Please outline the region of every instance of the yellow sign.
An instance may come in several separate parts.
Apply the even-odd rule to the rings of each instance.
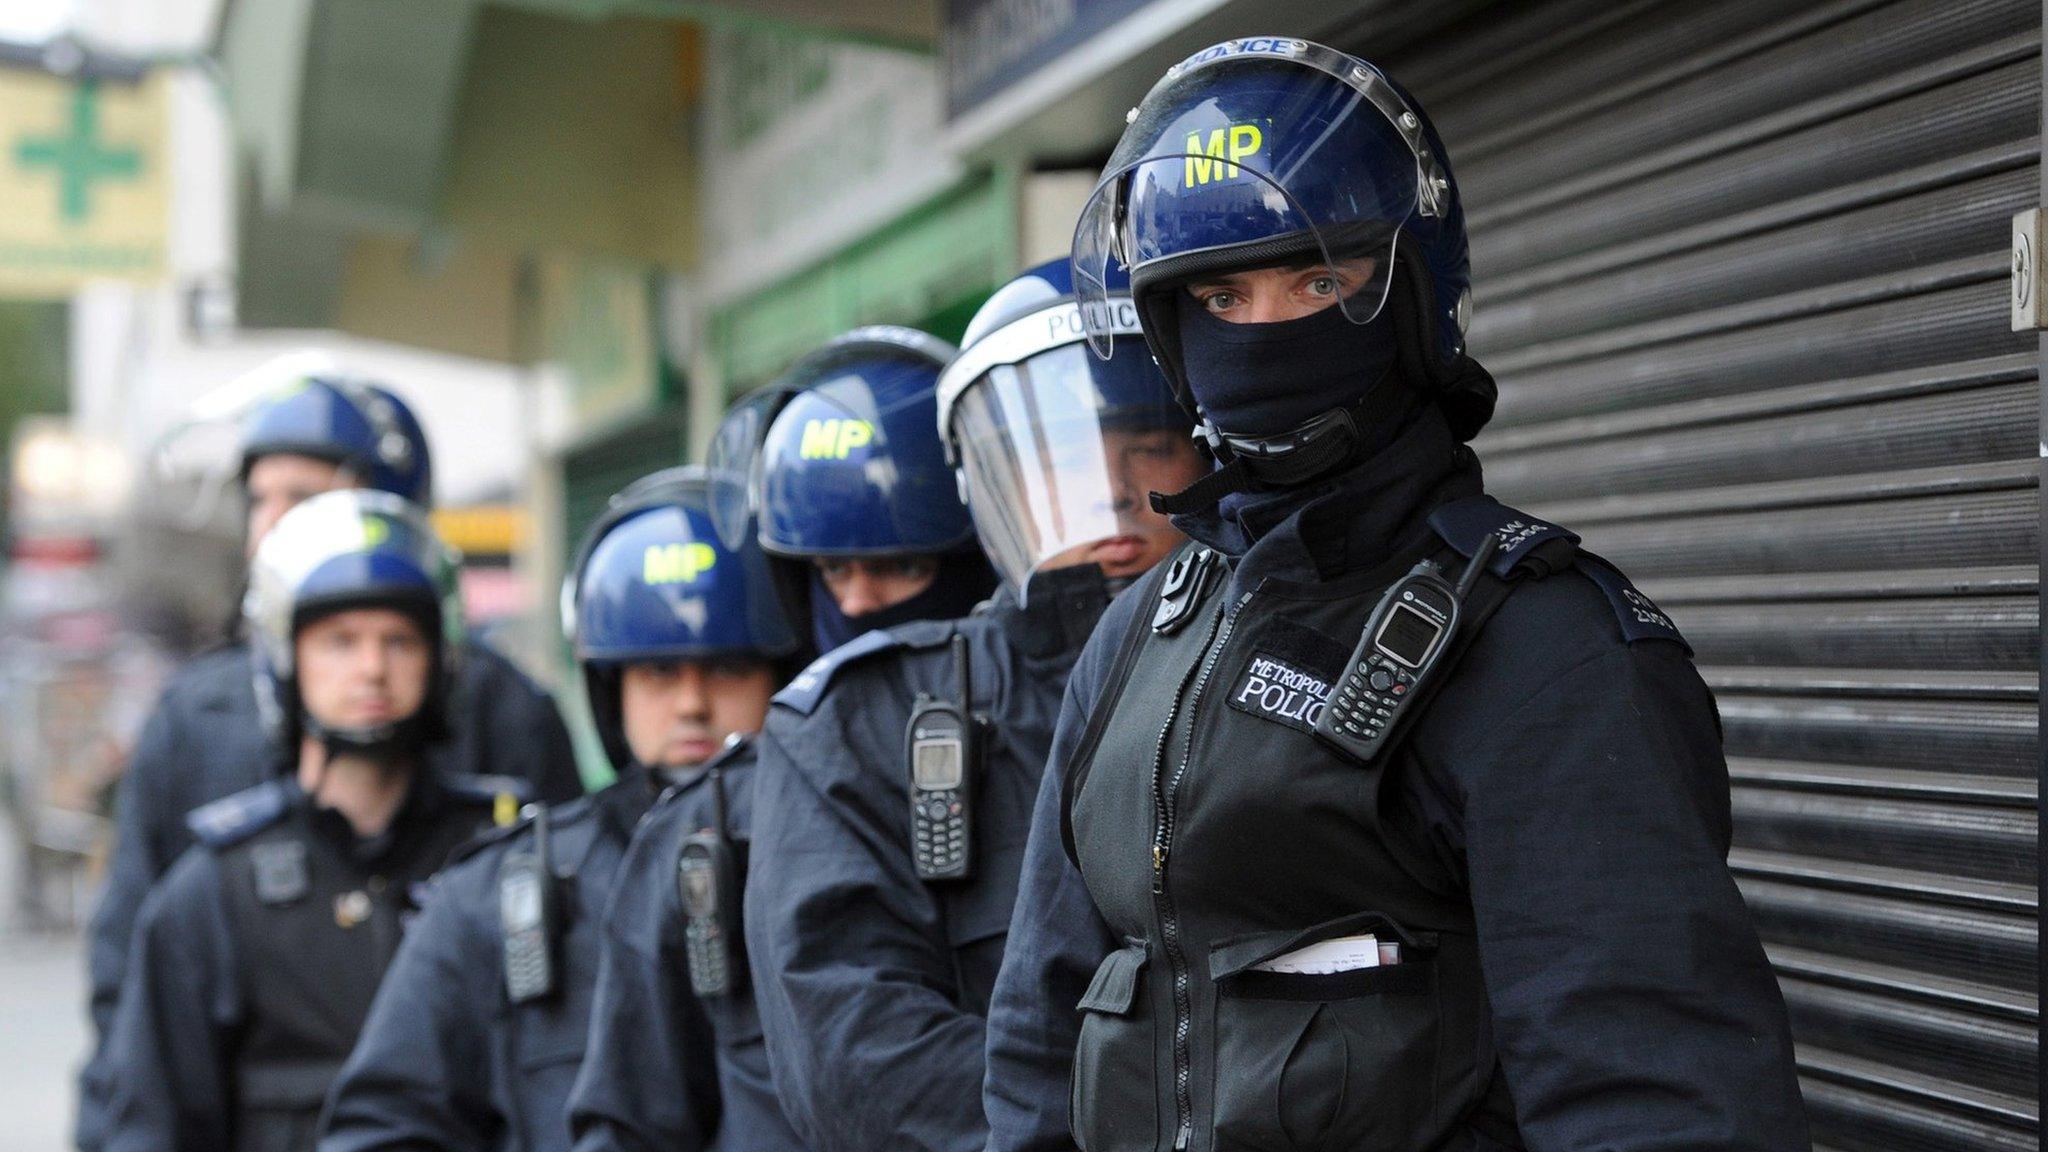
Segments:
[[[1263,145],[1263,134],[1256,124],[1235,124],[1226,129],[1220,128],[1210,131],[1205,143],[1200,133],[1191,132],[1187,139],[1187,155],[1185,159],[1185,185],[1191,187],[1240,175],[1238,162],[1256,155]]]
[[[847,459],[855,448],[864,447],[872,441],[874,433],[873,425],[866,421],[851,419],[816,419],[805,422],[799,447],[800,459]]]
[[[166,81],[158,73],[139,83],[111,80],[62,78],[36,70],[0,67],[0,297],[47,299],[67,297],[84,282],[97,279],[149,279],[162,273],[166,240],[168,190]]]
[[[710,544],[693,542],[686,545],[677,543],[649,546],[643,554],[643,582],[649,585],[673,583],[693,583],[699,575],[715,566],[717,556]]]

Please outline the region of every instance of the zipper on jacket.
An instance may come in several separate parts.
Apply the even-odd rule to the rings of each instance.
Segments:
[[[1190,1036],[1191,1031],[1190,974],[1180,944],[1177,914],[1165,887],[1166,865],[1172,847],[1178,791],[1191,761],[1194,716],[1239,613],[1252,597],[1248,591],[1230,606],[1205,638],[1204,656],[1183,680],[1156,744],[1153,767],[1153,787],[1156,817],[1153,841],[1153,895],[1161,943],[1169,965],[1175,1014],[1173,1050],[1177,1126],[1173,1147],[1178,1152],[1190,1146],[1192,1123]],[[1190,717],[1180,758],[1169,780],[1164,772],[1170,730],[1186,703]]]

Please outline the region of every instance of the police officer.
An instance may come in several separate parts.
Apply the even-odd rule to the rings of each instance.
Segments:
[[[1785,1010],[1728,869],[1729,797],[1713,702],[1670,622],[1568,531],[1485,498],[1469,440],[1492,412],[1493,384],[1462,348],[1468,273],[1461,209],[1442,146],[1411,99],[1370,64],[1300,39],[1250,39],[1216,46],[1174,67],[1137,109],[1077,230],[1076,273],[1096,295],[1113,263],[1128,265],[1145,336],[1222,468],[1165,504],[1197,543],[1114,605],[1075,670],[1037,807],[1010,951],[990,1017],[987,1107],[995,1149],[1550,1149],[1805,1148]]]
[[[761,739],[754,800],[754,849],[745,891],[746,939],[774,1083],[795,1129],[812,1149],[979,1149],[987,1135],[980,1104],[984,1013],[1002,952],[1031,804],[1068,669],[1115,585],[1143,572],[1180,543],[1178,535],[1142,502],[1145,491],[1188,483],[1202,468],[1164,382],[1135,349],[1109,364],[1088,357],[1066,269],[1059,263],[1035,269],[1000,290],[973,319],[965,349],[939,384],[939,414],[982,540],[1006,581],[992,604],[967,618],[878,631],[819,659],[777,697]],[[1136,320],[1127,303],[1112,309],[1134,343]]]
[[[197,839],[144,903],[109,1044],[106,1147],[123,1150],[310,1149],[322,1098],[351,1045],[412,906],[412,891],[461,843],[498,815],[509,820],[525,795],[523,781],[447,776],[427,766],[422,748],[443,734],[461,625],[453,554],[435,538],[422,512],[387,492],[349,491],[314,496],[283,517],[257,550],[245,609],[264,715],[280,741],[299,750],[295,774],[269,780],[195,811],[190,822]]]
[[[933,379],[957,350],[943,341],[910,328],[878,325],[854,329],[827,342],[768,386],[737,403],[715,434],[707,463],[715,483],[714,510],[729,544],[755,530],[792,619],[809,619],[815,650],[827,653],[864,632],[908,621],[963,615],[991,591],[994,584],[929,425]]]
[[[900,626],[925,613],[961,613],[988,588],[986,565],[962,553],[957,542],[968,520],[934,432],[933,389],[947,349],[918,333],[883,328],[862,330],[834,342],[766,390],[737,404],[714,438],[713,471],[734,478],[759,474],[759,538],[793,557],[780,562],[791,610],[806,614],[815,635],[830,639],[885,619]],[[712,788],[671,791],[643,820],[620,871],[619,893],[608,916],[588,1055],[570,1103],[578,1150],[690,1147],[700,1139],[699,1115],[672,1089],[689,1071],[692,1042],[707,1020],[715,1037],[722,1104],[717,1140],[723,1152],[803,1148],[783,1112],[771,1079],[739,930],[740,885],[750,856],[754,747],[742,742],[717,761]],[[835,579],[833,569],[795,559],[804,549],[830,545],[829,560],[891,560],[907,546],[944,552],[960,588],[926,592],[911,580]],[[753,504],[743,488],[727,492],[726,508],[737,511]]]
[[[114,848],[106,885],[93,912],[89,958],[92,1017],[103,1043],[123,976],[130,933],[146,892],[192,840],[184,821],[191,810],[277,775],[295,761],[296,753],[272,744],[257,714],[248,644],[236,641],[199,656],[176,673],[142,730],[120,788]],[[431,500],[428,444],[416,419],[403,402],[383,387],[346,377],[320,376],[292,380],[261,402],[250,415],[241,437],[241,477],[247,500],[246,546],[252,554],[273,525],[297,502],[330,489],[361,487],[390,492],[423,507]],[[464,773],[493,772],[528,778],[543,799],[566,799],[582,792],[565,728],[548,695],[498,653],[480,644],[465,643],[450,715],[451,738],[430,752],[441,767]],[[105,1073],[97,1051],[82,1073],[77,1142],[88,1152],[97,1147]]]
[[[710,524],[701,470],[677,468],[646,477],[619,495],[588,533],[564,599],[565,627],[582,668],[592,715],[618,774],[615,782],[592,797],[534,812],[512,828],[465,848],[439,879],[380,988],[361,1037],[333,1091],[320,1147],[325,1152],[422,1148],[460,1150],[568,1148],[567,1099],[585,1049],[604,916],[630,835],[662,786],[680,798],[725,786],[705,769],[731,740],[756,731],[799,646],[782,618],[757,548],[725,550]],[[717,1121],[717,1091],[704,1028],[682,1037],[696,1051],[662,1087],[663,1097],[693,1125],[673,1146],[701,1147]]]

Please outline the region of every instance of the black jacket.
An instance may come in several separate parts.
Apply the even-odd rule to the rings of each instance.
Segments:
[[[339,812],[317,806],[291,780],[270,781],[203,808],[193,818],[202,842],[189,849],[146,900],[134,934],[134,956],[101,1058],[107,1077],[105,1147],[126,1152],[301,1152],[311,1149],[322,1100],[352,1045],[422,886],[453,848],[490,824],[493,811],[522,798],[500,784],[446,779],[422,772],[385,833],[359,839]]]
[[[1104,599],[1098,574],[1091,594],[1061,578],[1035,580],[1028,612],[1006,593],[991,607],[961,621],[876,634],[823,657],[778,697],[761,738],[756,781],[753,857],[746,890],[746,934],[774,1081],[797,1132],[817,1150],[980,1149],[987,1135],[980,1104],[985,1011],[1003,951],[1028,822],[1067,671]],[[990,720],[973,796],[973,878],[963,883],[926,883],[914,868],[905,731],[917,694],[950,698],[955,691],[948,641],[956,628],[970,640],[975,710]]]
[[[654,796],[646,773],[633,770],[599,793],[550,810],[548,855],[560,917],[553,946],[557,989],[546,998],[513,1005],[505,992],[504,934],[500,918],[500,874],[508,854],[535,844],[532,818],[464,847],[434,884],[388,971],[355,1047],[332,1092],[319,1142],[320,1152],[362,1152],[430,1147],[448,1152],[564,1152],[569,1146],[567,1098],[585,1053],[602,922],[628,838]]]
[[[1446,879],[1468,895],[1489,1010],[1481,1075],[1498,1060],[1496,1108],[1511,1119],[1483,1135],[1467,1127],[1449,1146],[1555,1149],[1805,1148],[1806,1141],[1784,1007],[1725,861],[1730,832],[1727,781],[1711,699],[1680,644],[1665,639],[1630,640],[1622,622],[1631,605],[1574,568],[1516,588],[1485,627],[1412,735],[1382,806],[1418,876]],[[1106,923],[1087,881],[1062,843],[1062,810],[1074,759],[1133,613],[1150,611],[1150,581],[1113,605],[1074,672],[1037,806],[1007,957],[990,1010],[986,1103],[994,1149],[1071,1149],[1070,1101],[1102,1108],[1110,1079],[1083,1067],[1070,1085],[1084,996],[1103,959],[1127,944]],[[1477,466],[1428,412],[1383,454],[1315,487],[1233,500],[1228,512],[1184,519],[1183,528],[1230,559],[1230,602],[1274,579],[1314,586],[1357,577],[1421,541],[1431,509],[1479,490]],[[1302,860],[1300,850],[1322,837],[1272,833],[1290,821],[1351,821],[1361,814],[1344,805],[1287,813],[1286,756],[1218,765],[1195,754],[1182,795],[1239,788],[1242,772],[1260,773],[1259,809],[1236,821],[1195,801],[1173,835],[1174,901],[1215,925],[1234,915],[1248,932],[1307,927],[1362,908],[1338,906],[1333,895],[1348,859]],[[1224,1085],[1286,1084],[1296,1056],[1280,1051],[1271,1067],[1210,1068],[1192,1078],[1196,1094]],[[1167,1096],[1139,1141],[1169,1148],[1175,1134]],[[1244,1146],[1206,1126],[1190,1142],[1197,1149]],[[1150,819],[1130,831],[1134,857],[1147,853]],[[1281,1128],[1304,1095],[1277,1092]],[[1318,1097],[1339,1120],[1365,1104]],[[1140,1003],[1146,991],[1120,988],[1122,1003]],[[1213,1097],[1197,1106],[1197,1121],[1214,1118]],[[1346,653],[1357,636],[1323,638]],[[1194,963],[1221,964],[1228,944]],[[1154,965],[1139,980],[1164,979]]]
[[[722,1152],[803,1152],[803,1143],[784,1116],[772,1083],[753,991],[740,955],[737,982],[727,995],[703,998],[694,991],[685,938],[687,921],[678,889],[678,859],[686,838],[718,827],[718,788],[724,789],[725,829],[737,868],[744,869],[749,853],[754,752],[750,741],[735,746],[701,772],[667,789],[637,829],[620,868],[609,915],[605,919],[586,1059],[568,1102],[569,1122],[577,1152],[679,1152],[714,1145]],[[741,941],[731,940],[726,955],[741,950]]]

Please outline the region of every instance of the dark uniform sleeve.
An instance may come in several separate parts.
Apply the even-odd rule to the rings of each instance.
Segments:
[[[846,715],[858,702],[832,699],[807,719],[777,706],[759,742],[753,848],[745,902],[746,935],[772,1076],[794,1128],[816,1152],[867,1152],[879,1148],[963,1151],[982,1148],[987,1136],[980,1102],[985,1031],[983,1018],[955,1007],[953,957],[935,899],[915,874],[908,842],[900,747],[867,752],[888,762],[864,763],[851,741],[874,734],[850,731]]]
[[[104,1054],[107,1077],[105,1148],[110,1152],[204,1152],[231,1147],[229,1125],[233,1039],[243,1016],[221,883],[215,857],[203,846],[189,849],[143,905],[135,931],[128,970]]]
[[[1035,806],[1003,961],[991,1001],[988,1025],[984,1107],[990,1130],[989,1152],[1071,1149],[1068,1084],[1081,1020],[1076,1007],[1102,958],[1116,946],[1114,936],[1097,911],[1077,869],[1066,854],[1063,838],[1063,798],[1068,766],[1099,695],[1134,604],[1126,597],[1106,613],[1071,675]]]
[[[165,803],[158,793],[158,781],[174,769],[176,725],[168,701],[160,701],[142,729],[117,792],[115,837],[106,880],[91,918],[88,950],[89,1007],[96,1045],[82,1071],[75,1141],[86,1152],[95,1152],[104,1137],[107,1083],[106,1046],[126,968],[127,954],[137,917],[151,887],[170,864],[152,830],[152,817],[160,815]]]
[[[604,920],[588,1045],[569,1103],[569,1123],[577,1152],[690,1152],[708,1146],[719,1117],[703,1105],[716,1094],[716,1058],[710,1023],[691,989],[682,952],[678,902],[668,898],[682,832],[682,808],[671,803],[655,810],[639,827],[617,873],[614,895]]]
[[[1462,830],[1483,965],[1500,1051],[1522,1132],[1531,1150],[1806,1149],[1807,1143],[1784,1006],[1751,921],[1724,861],[1731,839],[1728,784],[1711,697],[1678,645],[1653,642],[1610,648],[1543,684],[1484,727],[1454,773],[1463,808]]]
[[[481,742],[481,762],[465,766],[468,771],[520,777],[532,781],[537,801],[553,804],[573,799],[585,794],[571,739],[552,697],[501,654],[477,644],[469,649],[466,678],[470,705],[479,713],[472,721]]]
[[[496,938],[479,924],[480,908],[496,912],[489,885],[494,857],[474,859],[442,877],[408,930],[379,988],[357,1043],[330,1093],[319,1152],[432,1148],[453,1152],[495,1148],[503,1124],[494,1096],[496,1067],[490,1042],[495,1016],[502,1010]]]

